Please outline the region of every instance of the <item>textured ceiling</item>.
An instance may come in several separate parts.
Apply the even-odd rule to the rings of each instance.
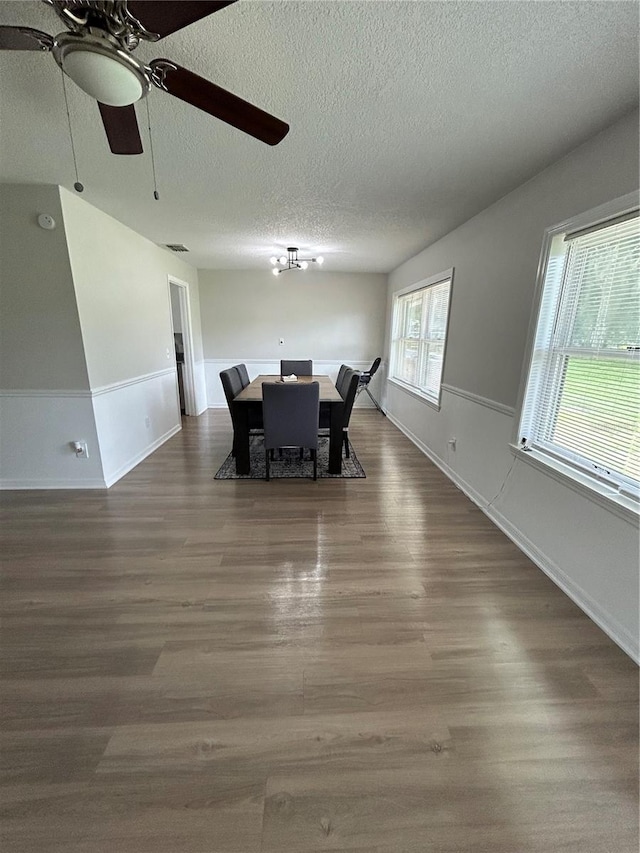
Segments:
[[[144,60],[168,57],[290,123],[291,131],[278,147],[269,147],[154,88],[148,99],[160,201],[154,201],[146,102],[136,105],[146,154],[120,158],[109,153],[95,103],[69,81],[67,88],[80,179],[85,186],[83,198],[157,243],[185,243],[192,253],[180,256],[199,268],[264,268],[270,255],[291,244],[326,258],[326,270],[387,272],[634,107],[638,100],[638,3],[624,2],[481,0],[477,2],[306,0],[302,2],[242,0],[155,44],[143,43],[135,53]],[[56,183],[71,189],[75,179],[60,72],[49,54],[2,52],[0,60],[0,181]],[[33,26],[54,34],[64,29],[53,10],[40,2],[0,2],[0,23]]]

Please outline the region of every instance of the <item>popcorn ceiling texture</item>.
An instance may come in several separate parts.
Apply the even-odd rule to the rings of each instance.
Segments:
[[[154,201],[145,103],[136,105],[146,154],[135,158],[110,155],[94,101],[68,82],[68,95],[83,198],[158,244],[185,243],[193,266],[216,269],[262,269],[271,255],[289,245],[327,257],[326,270],[387,272],[476,213],[633,108],[638,98],[638,24],[636,3],[576,2],[428,2],[347,2],[340,0],[258,2],[241,1],[155,44],[142,44],[135,53],[141,58],[169,57],[290,123],[291,133],[274,149],[155,89],[149,102],[160,201]],[[60,73],[50,55],[4,51],[0,56],[0,181],[72,185],[75,180]],[[54,34],[64,29],[52,10],[39,2],[0,2],[0,23],[34,26]]]

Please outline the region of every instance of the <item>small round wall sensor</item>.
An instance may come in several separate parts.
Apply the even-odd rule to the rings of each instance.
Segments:
[[[55,229],[56,225],[55,221],[51,215],[42,213],[38,217],[38,223],[40,227],[47,230],[51,230]]]
[[[77,180],[74,184],[74,189],[79,193],[83,192],[84,191],[84,187],[82,183],[78,181]]]

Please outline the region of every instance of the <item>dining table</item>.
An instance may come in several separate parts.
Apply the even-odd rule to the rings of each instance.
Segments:
[[[279,375],[259,375],[236,396],[231,404],[233,411],[235,459],[237,475],[245,475],[250,473],[250,411],[262,402],[262,383],[283,381]],[[329,455],[328,470],[330,474],[342,474],[343,416],[344,402],[333,381],[328,375],[312,375],[308,376],[298,376],[295,381],[299,383],[318,382],[320,403],[328,406],[330,413],[329,440]]]

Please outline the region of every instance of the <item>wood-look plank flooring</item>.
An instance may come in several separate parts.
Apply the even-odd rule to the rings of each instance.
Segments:
[[[638,849],[638,680],[636,666],[387,420],[376,412],[355,412],[350,431],[367,480],[213,481],[232,441],[227,412],[213,411],[185,420],[183,430],[107,492],[17,492],[1,494],[2,533],[1,851],[10,853],[427,853],[636,853]]]

